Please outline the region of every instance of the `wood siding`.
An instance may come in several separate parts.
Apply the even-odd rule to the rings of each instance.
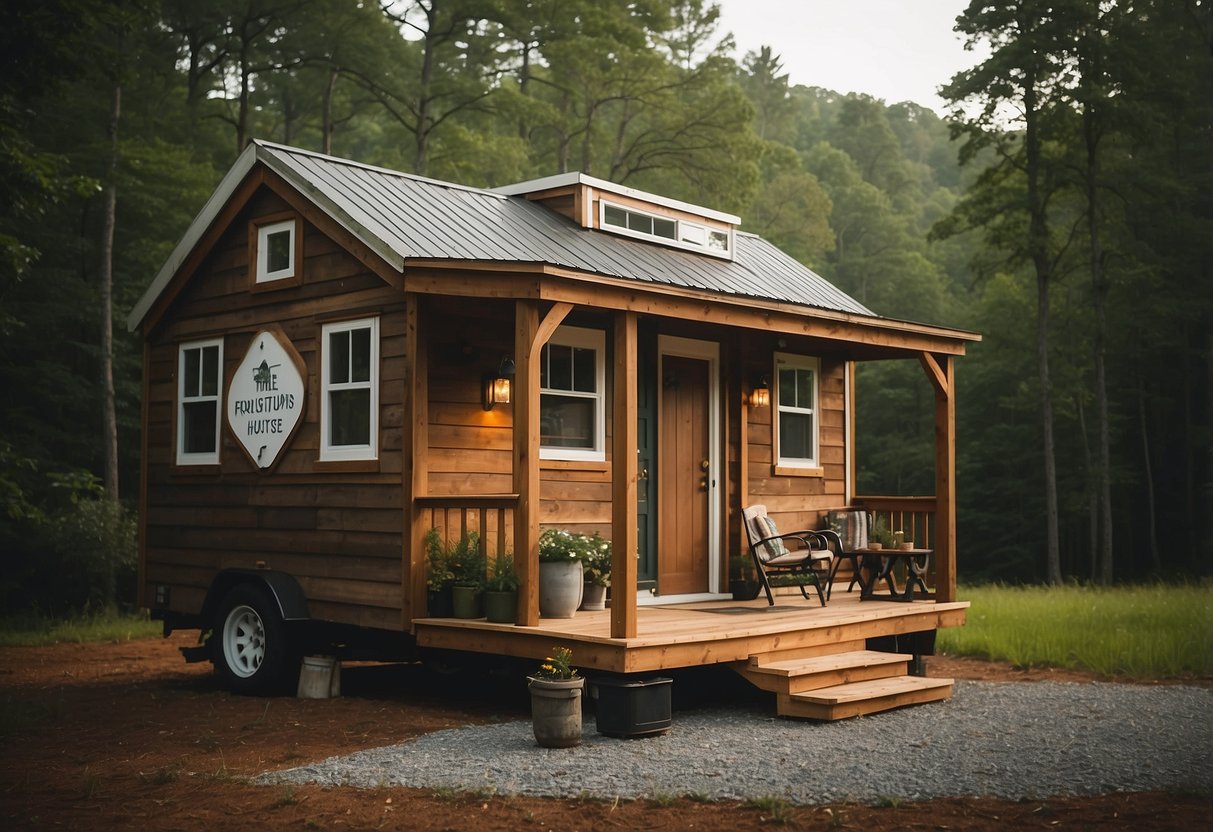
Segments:
[[[291,210],[283,200],[262,188],[238,214],[173,303],[160,325],[150,334],[147,367],[147,477],[145,591],[149,599],[155,584],[170,584],[174,611],[196,614],[217,570],[264,568],[290,573],[300,582],[314,617],[356,625],[399,628],[402,603],[401,564],[401,426],[406,373],[404,297],[301,217],[303,241],[302,285],[252,291],[247,228],[251,219]],[[178,348],[182,342],[209,337],[224,338],[223,410],[231,377],[257,331],[271,324],[279,326],[305,361],[306,402],[302,424],[269,472],[256,471],[225,426],[220,433],[220,465],[177,467],[175,454]],[[378,463],[319,464],[320,367],[318,354],[323,323],[336,320],[377,316],[380,335]]]

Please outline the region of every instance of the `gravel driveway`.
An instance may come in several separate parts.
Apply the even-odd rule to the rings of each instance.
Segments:
[[[960,681],[950,702],[919,706],[836,723],[816,723],[782,719],[752,708],[675,711],[672,732],[656,738],[620,740],[597,735],[593,718],[586,718],[581,746],[563,751],[537,748],[527,720],[431,733],[402,745],[373,749],[307,766],[262,775],[257,782],[462,789],[506,795],[653,798],[692,795],[718,800],[776,796],[797,804],[923,800],[951,796],[989,796],[1010,799],[1164,789],[1213,792],[1213,691],[1197,687],[1045,682],[1012,684]]]

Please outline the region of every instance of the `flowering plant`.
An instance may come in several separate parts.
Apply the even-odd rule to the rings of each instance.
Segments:
[[[583,560],[585,556],[589,539],[585,535],[574,534],[566,530],[548,529],[541,534],[539,541],[539,561],[544,562],[559,562],[573,560]]]
[[[611,542],[602,538],[596,532],[591,538],[585,538],[583,560],[585,581],[598,586],[609,587],[611,582],[612,548]]]
[[[533,678],[550,681],[569,680],[577,678],[577,671],[570,666],[572,655],[571,649],[562,647],[554,647],[551,656],[545,658],[537,671],[533,674]]]

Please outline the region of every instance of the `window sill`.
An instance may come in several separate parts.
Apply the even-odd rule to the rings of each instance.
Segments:
[[[824,477],[824,469],[821,467],[798,467],[775,465],[773,468],[773,475],[777,476],[800,477],[809,477],[820,478]]]
[[[380,463],[379,458],[373,459],[356,459],[344,460],[340,459],[328,460],[316,460],[313,466],[313,470],[319,472],[373,473],[378,473],[380,469]]]
[[[182,476],[211,475],[218,475],[223,472],[219,461],[205,463],[197,462],[174,463],[171,467],[171,474]]]
[[[604,460],[564,460],[540,458],[540,469],[567,470],[605,472],[609,470],[609,464]]]

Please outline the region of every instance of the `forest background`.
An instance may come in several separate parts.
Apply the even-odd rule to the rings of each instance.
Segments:
[[[791,84],[769,47],[738,58],[710,0],[83,0],[5,0],[0,18],[0,609],[61,613],[133,599],[134,497],[138,492],[142,346],[125,317],[237,154],[254,137],[486,188],[572,170],[741,215],[744,229],[759,233],[883,316],[981,331],[984,337],[958,364],[958,548],[961,580],[1102,582],[1208,576],[1213,569],[1213,22],[1208,0],[975,0],[957,20],[957,32],[989,46],[989,57],[941,84],[954,109],[943,117],[920,105]],[[933,491],[933,393],[916,364],[862,364],[858,374],[859,494],[917,495]]]

